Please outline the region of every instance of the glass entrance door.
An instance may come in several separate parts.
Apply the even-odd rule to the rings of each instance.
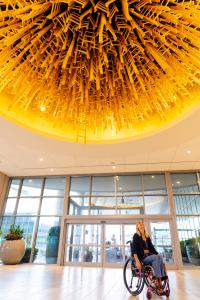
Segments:
[[[130,245],[126,242],[132,240],[133,235],[136,231],[136,221],[129,224],[114,224],[111,222],[102,221],[97,224],[68,224],[66,249],[65,254],[66,264],[90,265],[108,267],[122,266],[130,254]],[[170,221],[157,221],[149,220],[146,224],[156,249],[163,257],[165,264],[173,264],[174,262],[172,240],[171,238]]]
[[[135,232],[136,226],[135,224],[105,224],[104,227],[104,265],[110,265],[123,264],[128,256],[130,255],[130,244],[127,244],[127,241],[133,240],[132,239]]]
[[[102,228],[101,224],[68,224],[67,245],[66,258],[66,262],[75,264],[79,264],[81,263],[86,264],[86,263],[98,265],[101,263],[101,255],[102,241],[101,243],[102,238],[101,236]]]

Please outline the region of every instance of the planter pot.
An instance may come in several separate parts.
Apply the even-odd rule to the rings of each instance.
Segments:
[[[46,263],[49,264],[56,264],[57,262],[58,251],[59,243],[59,236],[50,236],[48,239],[46,249]]]
[[[182,259],[183,263],[189,263],[189,260],[187,256],[182,256]]]
[[[25,242],[22,238],[21,240],[5,240],[2,245],[1,250],[1,259],[4,264],[18,264],[21,260],[24,255],[25,251]]]

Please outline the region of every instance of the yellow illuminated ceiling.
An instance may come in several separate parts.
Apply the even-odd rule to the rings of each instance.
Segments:
[[[110,0],[106,1],[90,0],[47,0],[0,0],[1,11],[0,16],[0,112],[6,117],[27,127],[58,138],[83,143],[111,142],[149,133],[168,124],[196,105],[200,103],[200,1],[176,0]]]

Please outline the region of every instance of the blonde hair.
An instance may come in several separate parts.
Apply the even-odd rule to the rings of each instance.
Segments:
[[[146,229],[145,225],[143,221],[138,221],[136,224],[136,232],[139,236],[143,236],[142,235],[139,229],[139,224],[143,223],[144,225],[144,234],[147,239],[149,236],[149,235]]]

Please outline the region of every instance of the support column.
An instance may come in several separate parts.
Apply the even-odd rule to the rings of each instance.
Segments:
[[[172,242],[174,246],[174,254],[173,252],[175,264],[178,270],[179,269],[183,269],[182,255],[181,254],[179,238],[178,234],[178,230],[176,220],[176,214],[174,202],[173,195],[171,187],[170,176],[168,172],[165,174],[166,178],[166,182],[169,199],[170,214],[172,215],[171,229],[172,231]]]
[[[58,253],[57,265],[61,265],[60,266],[64,265],[65,261],[65,256],[66,238],[66,223],[65,225],[66,218],[67,214],[68,216],[69,204],[69,197],[70,181],[70,177],[68,176],[66,176],[66,182],[64,200],[63,212],[62,216],[61,225],[60,239]]]
[[[6,175],[2,173],[0,173],[0,215],[2,215],[4,207],[5,199],[6,194],[8,185],[9,177]]]

